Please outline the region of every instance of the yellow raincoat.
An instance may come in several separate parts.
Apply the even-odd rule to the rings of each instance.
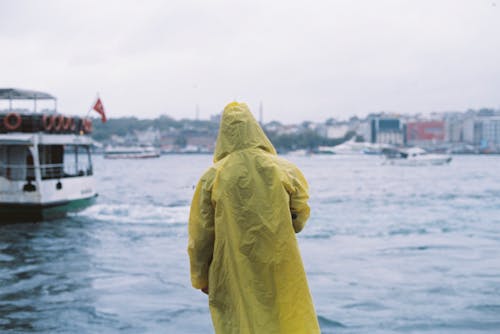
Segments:
[[[283,333],[290,334],[295,333],[308,334],[320,332],[295,234],[302,230],[309,215],[307,182],[297,167],[278,156],[274,148],[245,104],[233,102],[226,107],[223,113],[214,155],[214,165],[200,178],[192,202],[189,223],[189,239],[188,250],[190,258],[192,286],[197,289],[208,288],[210,309],[216,333],[260,334]]]

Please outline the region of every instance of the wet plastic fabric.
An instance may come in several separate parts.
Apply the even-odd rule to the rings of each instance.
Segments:
[[[231,103],[225,108],[222,118],[214,156],[214,164],[200,179],[193,198],[189,222],[189,241],[188,250],[190,258],[192,284],[195,289],[209,287],[209,305],[216,333],[252,333],[256,334],[285,333],[320,333],[319,328],[297,243],[295,232],[302,230],[309,215],[307,183],[302,174],[292,163],[280,158],[245,104]]]

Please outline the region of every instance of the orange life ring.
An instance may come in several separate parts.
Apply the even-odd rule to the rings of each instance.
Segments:
[[[22,122],[21,116],[17,113],[15,113],[11,112],[4,117],[3,122],[4,125],[7,130],[13,131],[19,128]],[[12,116],[14,119],[14,123],[11,122]]]
[[[63,125],[62,127],[64,131],[65,131],[69,130],[73,121],[74,120],[70,117],[68,117],[64,116],[63,121]]]
[[[56,116],[52,116],[55,118],[54,123],[54,129],[55,131],[59,131],[63,128],[64,122],[64,116],[62,115],[54,115]]]
[[[84,119],[83,122],[83,128],[85,133],[91,133],[92,131],[92,121],[89,119]]]
[[[52,129],[54,125],[54,119],[52,116],[45,114],[44,114],[42,118],[42,122],[44,130],[48,131],[52,130]]]

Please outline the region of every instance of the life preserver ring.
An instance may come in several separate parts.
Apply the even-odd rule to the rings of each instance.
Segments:
[[[69,130],[73,121],[73,118],[64,116],[63,121],[63,125],[62,127],[64,131],[65,131]]]
[[[85,133],[91,133],[92,131],[92,121],[89,119],[84,119],[83,122],[83,129]]]
[[[55,120],[52,116],[45,114],[44,114],[42,118],[42,123],[44,130],[48,131],[52,130],[52,129],[54,125],[54,120]]]
[[[54,129],[55,131],[59,131],[63,128],[64,122],[64,116],[62,115],[56,115],[54,116],[53,116],[55,120],[54,121]]]
[[[4,117],[3,122],[4,125],[7,130],[13,131],[19,128],[22,122],[22,120],[20,114],[11,112],[12,113],[9,113]],[[14,118],[14,122],[11,121],[12,118]]]

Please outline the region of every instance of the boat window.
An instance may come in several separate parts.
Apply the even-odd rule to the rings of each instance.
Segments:
[[[78,170],[78,157],[77,150],[75,145],[68,145],[64,146],[64,176],[67,177],[77,176],[79,175]]]
[[[64,152],[63,145],[39,145],[40,170],[42,179],[47,179],[60,178],[64,177],[64,173],[63,154]]]
[[[85,145],[39,145],[40,167],[42,179],[49,179],[92,175],[92,167],[89,146]]]
[[[34,169],[33,158],[28,146],[16,145],[0,145],[0,176],[12,180],[34,180]]]
[[[90,147],[87,145],[79,145],[78,147],[77,145],[78,153],[78,169],[80,174],[83,175],[93,175],[93,171],[91,158]]]

